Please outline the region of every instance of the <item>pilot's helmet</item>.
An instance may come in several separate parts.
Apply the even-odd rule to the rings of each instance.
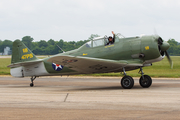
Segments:
[[[109,35],[108,40],[111,38],[112,40],[112,36],[110,36]]]

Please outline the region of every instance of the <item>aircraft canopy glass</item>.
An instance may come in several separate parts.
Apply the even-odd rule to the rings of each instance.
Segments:
[[[108,40],[107,36],[103,37],[98,37],[86,43],[86,47],[90,47],[88,48],[93,47],[104,46],[108,41]]]
[[[91,45],[91,41],[90,41],[86,43],[86,47],[89,47],[90,49]]]
[[[102,46],[104,46],[104,39],[100,39],[98,40],[94,40],[93,43],[93,47]]]

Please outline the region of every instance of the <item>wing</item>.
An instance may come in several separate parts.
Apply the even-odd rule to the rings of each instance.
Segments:
[[[86,57],[72,56],[66,55],[68,56],[56,56],[52,57],[46,61],[62,65],[69,68],[73,70],[79,71],[81,73],[101,73],[117,71],[123,68],[123,67],[132,66],[143,66],[142,63],[138,62],[129,64],[129,61],[123,60],[111,60],[95,58]]]

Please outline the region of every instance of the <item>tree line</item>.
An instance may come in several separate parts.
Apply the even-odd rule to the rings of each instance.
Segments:
[[[92,34],[87,40],[73,41],[68,41],[68,42],[61,39],[58,41],[56,41],[52,39],[48,40],[49,41],[42,40],[35,42],[32,41],[34,40],[31,36],[27,36],[23,37],[21,41],[36,55],[52,55],[64,52],[58,48],[61,47],[64,51],[68,51],[79,48],[81,46],[90,40],[91,40],[95,37],[96,37],[100,36],[96,34]],[[180,56],[180,43],[179,43],[173,39],[169,39],[168,42],[170,44],[170,48],[168,49],[168,53],[173,56]],[[5,41],[0,40],[0,53],[3,52],[4,52],[4,48],[8,46],[12,51],[12,44],[14,43],[10,40],[3,40]]]
[[[169,39],[168,42],[170,44],[170,48],[168,49],[168,53],[173,56],[180,56],[180,43],[179,43],[174,39]]]
[[[30,36],[24,36],[21,41],[36,55],[52,55],[64,52],[59,48],[62,48],[65,52],[68,51],[79,48],[81,46],[90,40],[91,40],[95,37],[96,37],[100,36],[96,34],[92,34],[87,40],[82,40],[75,42],[77,41],[65,41],[61,39],[58,41],[56,41],[52,39],[48,40],[49,41],[42,40],[35,42],[33,42],[34,39]],[[0,40],[0,53],[4,52],[4,48],[8,46],[12,51],[12,46],[13,42],[10,40],[3,40],[5,41]]]

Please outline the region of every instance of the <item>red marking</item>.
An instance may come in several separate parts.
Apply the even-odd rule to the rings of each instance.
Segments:
[[[55,65],[58,67],[61,65],[57,64]]]
[[[67,61],[70,62],[74,62],[71,60]]]

